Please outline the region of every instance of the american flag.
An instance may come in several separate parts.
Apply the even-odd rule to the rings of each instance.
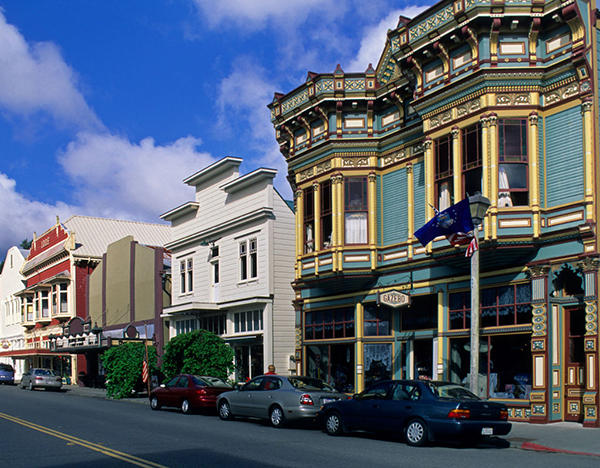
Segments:
[[[470,242],[465,254],[466,257],[470,257],[472,256],[474,252],[478,250],[478,244],[477,237],[473,237],[471,241]]]
[[[145,383],[147,383],[149,378],[148,364],[146,360],[144,358],[143,365],[142,376],[144,384]]]

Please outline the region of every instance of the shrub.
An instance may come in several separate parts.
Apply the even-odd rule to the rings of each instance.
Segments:
[[[107,396],[117,399],[121,399],[130,396],[137,389],[144,388],[144,384],[142,381],[142,371],[143,361],[145,357],[145,347],[143,343],[127,343],[110,348],[104,352],[101,358],[105,368],[106,374],[106,380]],[[148,346],[149,370],[150,375],[157,371],[156,362],[156,350],[154,347]]]
[[[186,373],[198,375],[209,375],[226,380],[228,377],[233,364],[233,350],[220,338],[211,332],[204,330],[197,330],[192,332],[177,335],[168,342],[165,348],[165,352],[162,358],[163,362],[162,370],[167,378],[171,378],[180,373]]]

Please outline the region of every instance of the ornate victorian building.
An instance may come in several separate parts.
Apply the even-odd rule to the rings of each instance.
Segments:
[[[487,397],[508,403],[512,420],[542,423],[567,420],[598,428],[598,241],[596,232],[598,180],[598,17],[594,2],[533,0],[461,0],[440,2],[414,19],[400,18],[396,29],[390,31],[378,65],[360,73],[346,73],[339,65],[332,75],[309,73],[304,84],[287,94],[277,94],[268,108],[296,196],[296,361],[300,372],[324,378],[345,391],[358,391],[384,377],[438,378],[468,383],[470,356],[470,266],[463,247],[439,238],[423,248],[413,234],[439,211],[479,191],[492,201],[480,233],[481,284],[480,297],[480,391]]]

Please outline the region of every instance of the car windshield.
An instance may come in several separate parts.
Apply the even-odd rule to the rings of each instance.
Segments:
[[[322,380],[308,377],[290,377],[288,379],[291,384],[294,388],[299,389],[305,391],[318,391],[331,392],[335,392],[337,391]]]
[[[428,388],[439,398],[452,399],[475,400],[480,398],[467,389],[461,386],[455,384],[449,383],[434,383],[432,382],[427,384]]]
[[[229,387],[229,385],[222,380],[218,378],[209,376],[193,376],[194,385],[209,386]]]
[[[53,372],[53,371],[46,369],[38,369],[35,371],[35,375],[47,376],[51,376],[55,375]]]

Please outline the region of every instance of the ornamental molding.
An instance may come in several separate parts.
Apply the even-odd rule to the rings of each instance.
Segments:
[[[367,157],[343,157],[342,160],[342,167],[364,167],[369,166],[369,158]]]
[[[594,299],[593,301],[585,301],[585,318],[586,322],[585,327],[585,335],[598,335],[598,318],[597,303]]]
[[[530,94],[513,93],[508,94],[496,94],[496,105],[500,106],[507,105],[512,105],[510,106],[519,105],[527,105],[531,103]]]
[[[570,98],[579,94],[579,87],[577,83],[573,83],[551,91],[543,95],[543,105],[546,106],[551,105],[563,100]]]

